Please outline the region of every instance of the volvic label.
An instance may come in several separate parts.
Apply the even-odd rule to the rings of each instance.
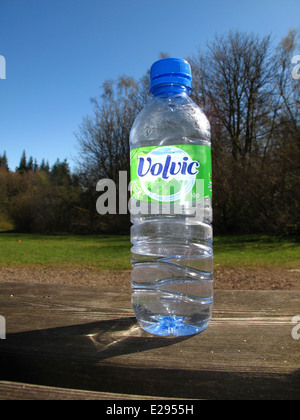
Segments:
[[[179,202],[183,203],[197,200],[212,196],[211,155],[211,147],[200,145],[177,145],[175,146],[166,146],[144,147],[131,150],[131,181],[132,197],[138,200],[146,202]]]

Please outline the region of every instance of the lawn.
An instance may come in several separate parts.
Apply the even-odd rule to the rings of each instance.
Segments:
[[[51,235],[4,233],[3,233],[0,236],[0,265],[36,265],[69,266],[73,267],[80,266],[93,267],[97,269],[112,269],[121,270],[130,268],[130,240],[128,236],[103,236]]]
[[[216,237],[214,240],[214,252],[215,256],[214,263],[229,267],[253,268],[272,267],[281,267],[287,269],[300,269],[300,242],[290,239],[281,239],[277,237],[253,235],[244,235],[242,236],[228,236]]]
[[[15,265],[27,265],[32,266],[36,265],[82,267],[92,267],[98,270],[105,270],[112,269],[119,270],[130,269],[130,236],[115,236],[99,235],[95,236],[59,235],[20,234],[14,233],[0,233],[0,266]],[[214,241],[214,264],[226,267],[256,268],[267,267],[281,267],[289,269],[300,268],[300,243],[292,240],[281,240],[277,238],[265,236],[248,235],[244,236],[228,236],[216,237]]]

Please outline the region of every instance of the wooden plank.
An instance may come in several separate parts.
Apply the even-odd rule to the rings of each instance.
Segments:
[[[300,340],[292,339],[292,318],[300,313],[300,291],[216,291],[214,316],[210,326],[204,333],[192,337],[178,338],[164,338],[152,336],[142,331],[138,326],[133,315],[130,300],[130,289],[120,292],[106,291],[98,287],[85,288],[81,286],[28,285],[3,283],[1,287],[0,304],[0,314],[5,316],[7,324],[7,340],[0,340],[0,379],[46,386],[111,393],[171,398],[254,399],[298,399],[300,395]]]
[[[160,398],[136,395],[119,394],[100,392],[96,392],[73,389],[60,388],[29,384],[3,381],[0,381],[0,400],[151,400],[156,399],[165,400]]]

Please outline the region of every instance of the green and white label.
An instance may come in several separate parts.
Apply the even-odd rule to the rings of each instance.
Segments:
[[[145,202],[152,202],[173,203],[177,202],[184,203],[198,200],[212,196],[211,152],[211,148],[203,145],[177,145],[175,146],[161,146],[136,148],[131,151],[131,185],[132,197],[137,200]]]

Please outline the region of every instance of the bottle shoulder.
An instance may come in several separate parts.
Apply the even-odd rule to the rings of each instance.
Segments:
[[[187,95],[179,95],[168,97],[153,97],[137,116],[130,133],[130,143],[132,148],[144,145],[161,145],[174,143],[189,143],[203,142],[210,145],[210,125],[208,120],[201,108]]]

